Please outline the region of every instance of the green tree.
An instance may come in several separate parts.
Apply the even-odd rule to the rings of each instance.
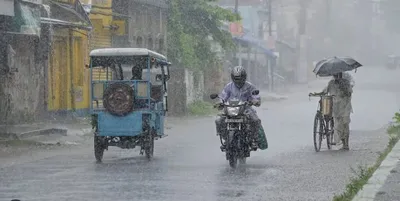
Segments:
[[[231,35],[228,31],[221,30],[222,22],[226,21],[231,22],[239,19],[240,17],[229,10],[210,4],[216,0],[169,0],[168,25],[168,58],[177,65],[193,69],[200,69],[214,61],[216,57],[212,52],[212,42],[219,44],[224,50],[229,49],[234,47],[231,39]]]

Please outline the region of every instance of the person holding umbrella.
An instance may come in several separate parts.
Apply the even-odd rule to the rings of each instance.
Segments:
[[[350,73],[346,72],[343,72],[342,74],[342,78],[348,80],[350,84],[351,88],[353,88],[355,84],[355,82],[353,78]],[[335,145],[340,145],[342,144],[341,141],[340,137],[338,133],[339,132],[335,132],[333,133],[334,137],[334,142],[330,144]],[[333,75],[332,80],[336,80],[335,79]],[[353,110],[350,111],[353,112]]]
[[[314,73],[320,76],[333,76],[333,79],[329,81],[328,85],[324,89],[322,92],[313,94],[316,95],[329,94],[333,96],[332,115],[334,119],[334,131],[338,138],[336,139],[337,143],[340,139],[343,144],[342,150],[349,150],[349,138],[350,130],[349,126],[351,121],[350,115],[353,111],[351,102],[353,90],[354,82],[350,74],[346,75],[346,79],[343,75],[345,71],[353,70],[363,65],[353,59],[348,57],[342,58],[333,57],[329,59],[325,59],[317,63]]]
[[[345,79],[349,81],[352,88],[355,86],[355,81],[351,74],[347,72],[343,72],[342,75],[343,79]],[[332,79],[334,79],[333,77]]]

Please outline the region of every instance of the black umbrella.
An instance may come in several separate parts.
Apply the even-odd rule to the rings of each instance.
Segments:
[[[333,57],[331,58],[323,59],[317,63],[315,68],[313,71],[315,74],[322,77],[327,76],[331,76],[338,73],[354,70],[362,66],[361,64],[354,59],[350,57]]]

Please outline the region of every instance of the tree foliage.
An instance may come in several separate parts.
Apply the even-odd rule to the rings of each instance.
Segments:
[[[240,17],[229,10],[209,4],[215,0],[169,0],[168,25],[168,56],[170,60],[179,66],[195,69],[202,68],[215,59],[215,56],[212,52],[212,41],[218,44],[224,49],[228,49],[233,47],[230,33],[221,29],[223,21],[233,22]]]

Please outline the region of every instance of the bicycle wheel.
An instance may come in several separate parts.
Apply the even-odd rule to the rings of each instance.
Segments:
[[[327,148],[330,150],[332,146],[333,138],[333,120],[329,120],[331,119],[327,120],[326,121],[325,133],[326,135]]]
[[[318,113],[315,115],[314,122],[314,127],[313,131],[314,145],[315,151],[318,152],[320,151],[323,137],[323,134],[325,130],[324,127],[324,123],[322,117]]]

